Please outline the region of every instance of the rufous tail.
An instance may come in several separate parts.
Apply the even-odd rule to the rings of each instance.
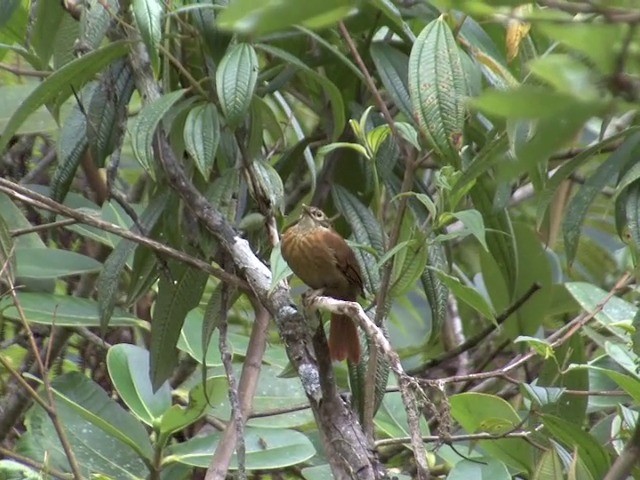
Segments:
[[[360,359],[360,344],[357,327],[353,320],[349,316],[332,314],[330,325],[329,346],[331,359],[335,361],[342,361],[347,358],[354,363],[358,363]]]

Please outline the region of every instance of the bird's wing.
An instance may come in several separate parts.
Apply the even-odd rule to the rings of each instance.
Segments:
[[[331,230],[327,230],[324,235],[324,243],[332,252],[337,267],[345,276],[351,285],[355,286],[358,294],[363,293],[363,281],[360,267],[353,251],[339,234]]]

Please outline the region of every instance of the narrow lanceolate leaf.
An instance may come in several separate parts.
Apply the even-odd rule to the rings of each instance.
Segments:
[[[127,44],[123,42],[115,42],[70,62],[47,78],[36,88],[31,93],[15,111],[7,123],[0,139],[0,152],[5,149],[9,141],[27,118],[41,106],[54,100],[62,102],[72,94],[72,86],[78,91],[83,84],[90,79],[105,66],[110,64],[118,58],[126,54],[128,50]]]
[[[408,75],[409,89],[414,114],[417,119],[422,132],[430,144],[444,161],[457,165],[458,161],[458,151],[461,145],[465,114],[464,101],[468,91],[466,79],[459,51],[452,33],[444,19],[440,17],[427,25],[420,34],[413,46],[409,61]]]
[[[283,214],[284,212],[284,188],[282,180],[276,170],[267,161],[257,160],[250,164],[250,178],[248,183],[253,197],[259,202],[268,201],[267,208],[272,211],[276,210]]]
[[[258,60],[255,50],[250,44],[241,43],[230,47],[222,60],[216,73],[216,88],[222,110],[230,126],[237,126],[242,120],[249,108],[256,84],[258,72]]]
[[[416,233],[408,244],[406,248],[401,250],[395,258],[393,270],[392,285],[390,292],[390,297],[395,298],[404,295],[413,288],[423,272],[427,262],[428,256],[427,242],[423,235],[419,232]]]
[[[159,282],[158,295],[154,309],[152,325],[150,355],[150,375],[154,391],[158,389],[169,377],[177,363],[176,346],[185,317],[190,310],[197,306],[202,295],[208,277],[207,273],[176,262],[168,262],[172,278],[162,275]]]
[[[105,261],[97,281],[98,303],[98,311],[100,319],[100,325],[103,331],[106,329],[113,313],[118,299],[118,289],[120,276],[125,268],[127,260],[136,248],[137,244],[131,241],[122,239],[117,245]],[[153,199],[149,205],[140,217],[139,222],[142,227],[148,230],[152,228],[160,217],[166,205],[168,198],[168,194],[162,194]]]
[[[337,185],[332,189],[333,199],[336,207],[347,220],[351,227],[356,241],[359,244],[371,246],[381,256],[384,252],[384,244],[382,228],[369,208],[368,208],[353,195],[344,188]],[[361,266],[365,284],[365,288],[371,292],[376,292],[380,281],[376,259],[369,253],[355,248],[355,253]]]
[[[105,36],[111,20],[117,12],[118,6],[117,0],[88,0],[81,12],[79,44],[84,48],[92,50],[98,47]]]
[[[441,243],[431,243],[428,248],[428,259],[427,263],[431,268],[426,268],[423,272],[421,279],[422,285],[431,309],[432,317],[432,335],[437,335],[440,331],[440,327],[447,317],[447,303],[449,291],[445,284],[438,276],[437,271],[448,272],[448,267],[443,247]]]
[[[133,12],[142,38],[149,52],[154,67],[157,67],[159,60],[157,47],[162,35],[162,25],[163,3],[159,0],[133,0]]]
[[[58,164],[51,181],[51,197],[58,202],[62,202],[66,196],[88,144],[86,133],[87,129],[87,118],[80,104],[75,103],[61,128],[59,137],[56,147],[58,159]],[[97,86],[97,82],[93,82],[84,87],[79,97],[85,101],[90,103]]]
[[[370,53],[382,82],[386,90],[396,105],[409,119],[413,119],[413,112],[408,84],[408,67],[409,59],[406,54],[385,43],[379,42],[375,42],[371,44]]]
[[[573,261],[576,254],[583,221],[592,202],[600,193],[603,187],[609,183],[611,178],[615,178],[624,167],[632,158],[636,158],[640,149],[640,134],[635,134],[629,138],[613,152],[607,160],[599,166],[593,174],[589,176],[585,182],[580,188],[569,204],[563,223],[563,234],[567,260],[570,265]]]
[[[119,60],[110,65],[101,77],[98,87],[85,107],[87,114],[86,136],[90,146],[94,163],[100,168],[104,167],[106,157],[112,153],[116,145],[121,144],[121,137],[124,132],[124,125],[127,114],[127,107],[134,89],[133,72],[128,62]]]
[[[185,90],[183,89],[168,93],[155,101],[146,105],[140,112],[131,129],[131,138],[133,151],[136,158],[142,166],[152,178],[155,178],[154,163],[154,157],[152,149],[152,141],[157,127],[162,118],[179,99],[183,94]]]
[[[220,137],[220,128],[217,110],[213,104],[208,103],[203,105],[198,105],[191,110],[188,115],[186,120],[183,134],[186,150],[193,159],[198,170],[206,181],[209,177],[215,161],[215,157]]]

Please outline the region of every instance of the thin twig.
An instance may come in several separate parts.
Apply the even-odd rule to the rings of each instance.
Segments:
[[[79,465],[65,431],[58,416],[54,396],[49,379],[47,368],[42,358],[33,333],[27,320],[16,292],[11,278],[8,276],[9,290],[14,305],[20,318],[27,336],[28,342],[32,351],[40,372],[48,402],[48,406],[45,410],[51,420],[62,447],[64,451],[75,479],[79,480],[83,479]],[[21,384],[30,394],[36,392],[22,379]],[[50,354],[50,348],[47,348],[46,358],[48,359]],[[37,395],[31,398],[39,397]]]
[[[530,431],[516,431],[500,435],[496,435],[488,433],[480,433],[450,436],[446,437],[436,435],[422,436],[421,438],[424,443],[451,443],[467,441],[492,440],[497,440],[507,438],[527,438],[534,432]],[[375,446],[376,448],[394,445],[411,443],[411,437],[395,437],[397,438],[382,439],[375,442]]]
[[[631,273],[625,273],[618,281],[601,302],[599,302],[591,312],[585,312],[579,315],[562,327],[547,337],[546,342],[553,348],[557,348],[565,343],[581,328],[594,318],[604,307],[611,298],[621,289],[625,286],[632,277]],[[419,380],[427,384],[434,384],[435,382],[448,383],[472,381],[489,379],[499,377],[503,378],[508,376],[508,373],[535,357],[538,353],[532,349],[528,353],[519,355],[515,357],[506,366],[487,372],[482,372],[465,375],[456,375],[435,380]]]
[[[16,237],[28,234],[54,229],[63,226],[67,226],[77,224],[79,220],[73,219],[64,219],[58,221],[37,225],[24,228],[11,230],[9,234],[13,237]]]
[[[228,273],[221,269],[213,267],[208,263],[149,238],[118,226],[101,220],[77,210],[68,207],[52,200],[29,189],[8,180],[0,178],[0,191],[21,202],[39,208],[67,217],[75,219],[80,223],[92,226],[145,246],[159,253],[175,259],[205,272],[227,283],[237,287],[243,291],[250,291],[250,288],[246,282],[234,275]]]
[[[483,330],[458,346],[427,362],[426,364],[408,372],[410,374],[416,374],[438,365],[476,346],[506,321],[510,316],[524,305],[537,291],[541,289],[541,285],[535,282],[530,288],[502,313],[495,319],[495,323],[492,323]]]
[[[228,453],[236,451],[238,470],[237,475],[242,480],[246,480],[245,457],[246,451],[244,433],[244,422],[242,408],[240,404],[238,392],[238,383],[233,369],[232,360],[233,356],[227,341],[229,296],[229,289],[223,284],[221,294],[218,328],[219,332],[219,349],[229,387],[228,394],[231,407],[231,418],[224,433],[229,432],[219,444],[212,458],[210,467],[206,473],[205,480],[224,480],[227,474],[228,466],[231,457]],[[219,456],[225,452],[229,452],[225,455],[226,465],[221,463]]]
[[[240,404],[241,420],[244,424],[248,418],[254,418],[251,411],[261,369],[262,360],[266,347],[266,334],[269,322],[269,313],[255,301],[254,308],[256,313],[255,318],[237,391]],[[207,476],[209,471],[216,472],[217,477],[213,475],[209,478],[224,479],[238,438],[238,431],[235,425],[235,415],[224,429],[223,437],[212,457]],[[309,408],[308,404],[305,408]]]

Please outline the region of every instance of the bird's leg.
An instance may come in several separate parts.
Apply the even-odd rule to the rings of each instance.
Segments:
[[[324,288],[319,288],[321,289],[310,289],[303,293],[302,296],[302,300],[303,304],[306,308],[313,299],[324,294]]]

